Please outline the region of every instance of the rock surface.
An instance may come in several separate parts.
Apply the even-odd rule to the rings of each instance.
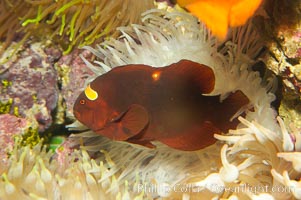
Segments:
[[[0,89],[1,93],[0,100],[3,104],[11,101],[11,107],[8,112],[15,115],[30,118],[35,118],[39,125],[39,131],[43,131],[50,127],[52,123],[52,113],[56,107],[58,99],[58,94],[57,75],[54,64],[61,55],[60,51],[52,47],[44,47],[39,43],[34,43],[23,47],[13,59],[0,66],[0,70],[4,72],[0,74],[0,80],[2,81],[2,85],[0,85]]]
[[[10,114],[3,114],[1,115],[0,116],[0,147],[1,145],[0,152],[0,165],[4,165],[9,157],[9,153],[13,150],[15,142],[15,137],[24,134],[34,127],[34,124],[29,120],[24,118],[20,118]]]
[[[94,74],[87,66],[79,56],[80,54],[88,60],[93,59],[93,54],[86,50],[82,52],[81,50],[74,50],[71,54],[61,57],[61,58],[56,65],[56,68],[59,73],[59,79],[61,87],[61,93],[63,98],[66,105],[66,110],[65,110],[67,118],[72,118],[73,114],[73,104],[84,86],[86,79],[90,76]]]

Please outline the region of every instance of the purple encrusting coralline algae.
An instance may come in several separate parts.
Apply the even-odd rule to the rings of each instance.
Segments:
[[[0,116],[0,161],[0,166],[3,165],[7,164],[7,161],[9,157],[8,152],[12,152],[14,145],[14,137],[18,135],[20,135],[28,130],[29,126],[31,123],[26,119],[17,117],[13,115],[9,114],[3,114],[1,115]]]
[[[13,59],[2,65],[0,65],[0,79],[2,83],[0,86],[1,97],[0,95],[0,102],[4,102],[12,101],[11,107],[9,113],[28,118],[35,118],[39,125],[39,131],[43,131],[49,127],[53,123],[52,113],[56,107],[58,99],[57,73],[54,67],[54,63],[58,60],[62,53],[57,49],[44,47],[39,43],[35,43],[23,47]],[[2,84],[6,81],[6,85]]]
[[[95,56],[91,52],[87,51],[74,50],[73,52],[68,55],[61,57],[57,64],[57,70],[60,74],[61,93],[63,98],[66,105],[66,109],[65,111],[67,117],[73,116],[73,105],[76,99],[82,90],[84,86],[86,79],[93,74],[92,70],[88,68],[84,62],[79,56],[80,52],[88,60],[93,59],[91,58]]]

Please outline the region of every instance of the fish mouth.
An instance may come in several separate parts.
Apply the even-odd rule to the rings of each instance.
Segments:
[[[80,113],[74,109],[73,113],[76,119],[79,119],[80,117]]]

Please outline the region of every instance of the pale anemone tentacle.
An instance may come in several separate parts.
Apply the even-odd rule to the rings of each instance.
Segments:
[[[281,117],[276,118],[278,119],[281,129],[283,133],[283,150],[286,151],[293,151],[294,149],[294,145],[292,140],[285,127],[284,122],[279,118]]]
[[[127,182],[123,182],[123,184],[117,183],[117,178],[114,171],[114,164],[108,157],[106,161],[96,162],[95,160],[91,160],[90,156],[84,150],[76,151],[69,155],[66,162],[62,165],[58,164],[55,159],[50,162],[51,152],[46,152],[46,147],[42,147],[41,143],[31,149],[29,146],[21,147],[17,143],[7,166],[0,166],[0,171],[6,173],[1,173],[0,190],[0,199],[73,199],[77,200],[84,199],[116,199],[117,192],[120,199],[135,199],[140,200],[144,199],[143,193],[129,193],[130,190]]]
[[[248,196],[253,199],[271,198],[278,199],[286,199],[294,197],[298,199],[300,198],[301,190],[301,183],[290,179],[288,173],[292,176],[299,177],[300,173],[293,172],[300,170],[299,152],[289,152],[289,148],[285,150],[285,140],[283,139],[288,133],[285,127],[282,127],[282,131],[280,136],[262,126],[257,122],[250,122],[240,117],[241,122],[245,124],[248,128],[244,128],[231,131],[229,137],[228,135],[222,136],[216,135],[217,138],[230,142],[233,145],[227,155],[231,159],[233,164],[237,166],[240,174],[238,180],[240,184],[248,183],[254,186],[259,186],[263,183],[269,183],[265,186],[270,190],[263,190],[261,194],[257,195],[252,193],[248,193]],[[273,190],[276,190],[280,188],[282,192],[267,194],[265,193]],[[230,135],[238,135],[236,137],[235,143],[231,142],[233,136]],[[278,117],[279,125],[284,122]],[[294,165],[291,165],[283,160],[292,162]],[[279,157],[285,159],[280,161]]]
[[[257,195],[250,193],[248,193],[249,197],[253,200],[275,200],[275,198],[271,195],[266,193],[262,193]]]
[[[295,181],[296,180],[291,180],[287,171],[284,171],[283,173],[284,181],[285,185],[290,188],[292,192],[297,199],[301,199],[301,182]]]
[[[196,190],[202,190],[207,189],[214,193],[222,193],[224,188],[225,188],[225,185],[223,181],[220,176],[220,174],[216,173],[212,173],[203,180],[198,182],[192,183],[191,182],[192,186],[196,188]]]
[[[276,181],[282,185],[283,186],[285,186],[285,189],[293,194],[296,199],[300,199],[301,197],[301,185],[300,181],[291,180],[289,176],[287,171],[284,171],[282,175],[274,170],[274,168],[271,172]]]
[[[301,152],[285,152],[283,153],[277,153],[278,157],[285,159],[287,161],[292,162],[293,166],[293,167],[297,172],[301,172]]]
[[[238,178],[239,172],[238,168],[234,165],[229,163],[226,157],[226,154],[228,147],[227,145],[224,145],[221,150],[221,155],[222,165],[224,165],[220,168],[220,172],[219,173],[223,181],[228,182],[233,182]]]

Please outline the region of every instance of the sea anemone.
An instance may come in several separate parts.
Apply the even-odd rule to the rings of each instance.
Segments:
[[[0,165],[1,180],[0,185],[0,195],[1,199],[49,199],[76,199],[80,200],[85,199],[126,199],[142,199],[143,194],[136,193],[128,194],[128,184],[126,181],[120,185],[117,184],[117,177],[114,176],[115,170],[114,163],[105,161],[97,162],[89,157],[86,151],[76,151],[69,155],[64,165],[60,165],[56,160],[51,160],[52,152],[50,151],[46,152],[46,148],[40,143],[30,150],[29,146],[23,147],[16,145],[6,165]]]
[[[241,90],[250,100],[250,104],[237,113],[241,122],[236,129],[224,135],[215,135],[219,142],[202,150],[191,152],[185,152],[172,149],[160,143],[156,143],[157,149],[140,148],[126,143],[113,141],[89,131],[73,135],[58,149],[55,157],[49,163],[50,155],[44,151],[40,151],[40,145],[32,150],[26,147],[20,150],[15,149],[7,165],[0,170],[2,177],[0,192],[0,198],[18,197],[56,199],[66,199],[77,198],[69,195],[77,195],[81,198],[91,199],[105,196],[109,198],[116,193],[118,199],[148,198],[197,199],[221,198],[226,199],[255,199],[298,198],[299,192],[276,192],[272,189],[288,186],[294,186],[295,191],[300,188],[297,181],[291,180],[299,177],[300,164],[286,152],[291,152],[299,145],[299,139],[294,143],[293,136],[289,134],[281,119],[276,117],[277,113],[270,105],[275,98],[273,92],[275,88],[274,79],[263,81],[258,72],[254,72],[252,68],[261,52],[262,42],[250,24],[240,29],[233,30],[231,39],[225,43],[218,43],[197,19],[186,13],[173,11],[169,12],[162,10],[149,10],[142,17],[142,25],[134,25],[117,28],[121,33],[121,38],[108,40],[94,48],[90,47],[84,47],[96,55],[99,60],[94,62],[100,66],[95,66],[83,58],[87,65],[96,74],[87,80],[87,83],[103,73],[117,66],[128,64],[145,64],[157,67],[161,67],[186,59],[205,64],[213,69],[216,77],[216,85],[212,95],[221,95],[221,101],[234,91]],[[77,121],[68,127],[73,130],[85,130],[83,126]],[[71,152],[72,148],[80,145],[82,150]],[[87,151],[99,161],[88,158],[86,151]]]
[[[245,118],[240,117],[241,123],[236,131],[232,131],[227,135],[215,135],[219,140],[227,142],[230,146],[222,147],[218,144],[197,152],[185,153],[176,151],[160,145],[156,150],[141,150],[131,146],[106,140],[100,136],[96,136],[89,132],[73,136],[78,137],[84,137],[84,145],[89,150],[106,149],[119,168],[125,167],[121,176],[128,180],[133,180],[134,176],[132,170],[144,177],[142,183],[149,186],[153,184],[162,185],[172,188],[178,184],[199,186],[212,180],[219,182],[223,186],[219,192],[208,190],[203,195],[210,197],[216,196],[227,198],[233,195],[244,197],[251,197],[257,193],[238,194],[234,192],[225,191],[225,187],[247,185],[251,187],[271,185],[273,180],[270,170],[278,165],[277,152],[283,151],[281,144],[282,133],[276,119],[276,112],[270,105],[275,98],[271,91],[276,87],[273,78],[263,84],[258,72],[252,71],[252,67],[260,53],[263,43],[250,24],[240,29],[233,30],[232,39],[225,43],[219,44],[195,18],[185,13],[175,12],[168,13],[161,10],[152,10],[145,13],[142,19],[144,25],[135,25],[119,28],[122,34],[118,40],[112,39],[101,44],[96,49],[85,47],[96,55],[100,60],[95,62],[102,67],[95,66],[85,60],[88,66],[95,72],[95,76],[89,78],[88,83],[99,75],[117,66],[129,64],[144,64],[158,67],[162,67],[177,62],[182,59],[187,59],[207,65],[214,70],[216,78],[216,85],[212,95],[221,95],[221,100],[233,91],[240,90],[249,98],[252,109],[247,111],[247,107],[242,109],[238,116],[245,110],[246,114]],[[268,139],[277,144],[276,149],[269,153],[266,149],[260,147],[265,146]],[[157,191],[150,192],[153,196],[176,195],[170,190],[168,194]],[[267,137],[266,132],[272,133],[279,142],[270,138],[263,140],[262,137]],[[246,145],[241,151],[237,146],[250,142],[250,146]],[[213,152],[221,152],[221,161]],[[197,162],[193,161],[197,155],[202,158]],[[261,172],[267,179],[260,178]],[[234,157],[241,158],[233,162]],[[155,177],[152,183],[149,177]],[[136,166],[134,170],[128,166]],[[269,158],[263,157],[267,153]],[[268,159],[274,161],[269,164]],[[245,151],[251,151],[248,155]],[[189,161],[183,159],[189,157]],[[151,160],[146,164],[146,160]],[[260,170],[260,166],[265,168]],[[174,156],[177,152],[178,156]]]
[[[43,37],[48,36],[48,38],[57,39],[64,49],[65,53],[69,53],[74,46],[81,46],[93,43],[95,41],[102,41],[107,35],[116,36],[116,27],[139,22],[141,13],[155,6],[153,0],[147,0],[135,1],[131,0],[121,1],[91,0],[84,1],[80,0],[60,0],[56,1],[48,0],[40,0],[12,1],[6,0],[0,2],[0,8],[1,12],[0,21],[0,39],[5,41],[1,48],[3,52],[14,39],[16,31],[20,35],[25,35],[19,45],[23,43],[30,36]]]

